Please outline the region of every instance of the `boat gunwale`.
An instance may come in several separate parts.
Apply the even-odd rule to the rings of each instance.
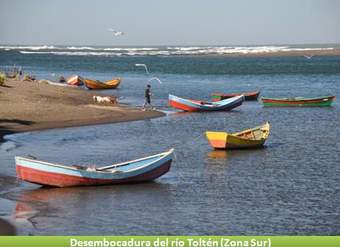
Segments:
[[[253,128],[247,129],[242,131],[229,134],[226,132],[229,135],[231,135],[238,138],[245,140],[257,141],[266,140],[268,137],[270,133],[270,124],[267,120],[267,122],[261,125],[257,126]],[[262,135],[261,139],[257,139],[251,140],[253,139],[248,139],[238,136],[240,135],[247,132],[252,132],[256,130],[260,130],[264,133],[265,132],[261,129],[263,129],[267,130],[266,136]]]
[[[219,101],[213,102],[207,102],[199,100],[188,99],[179,97],[171,94],[170,93],[168,97],[169,101],[172,101],[179,102],[175,100],[177,99],[182,100],[185,102],[187,102],[192,104],[195,105],[190,107],[198,107],[199,110],[202,106],[214,108],[212,107],[222,107],[228,104],[229,103],[233,103],[233,102],[238,100],[243,97],[244,99],[244,95],[235,96],[230,98]],[[202,102],[205,104],[201,104],[197,102]],[[180,101],[179,103],[181,103]]]
[[[260,90],[256,90],[258,91],[247,92],[241,93],[222,93],[216,92],[211,94],[212,97],[216,96],[221,97],[228,96],[232,96],[232,97],[244,95],[246,97],[258,95],[260,94]]]
[[[121,81],[121,78],[117,78],[107,81],[103,82],[103,84],[111,86],[114,85],[119,85]],[[114,81],[116,81],[115,84],[110,84]]]
[[[238,132],[230,133],[223,131],[206,131],[206,133],[210,132],[221,133],[235,137],[243,140],[250,141],[262,141],[268,139],[270,132],[270,124],[271,123],[267,122],[263,124],[255,127],[253,128],[248,129]],[[267,130],[267,134],[259,139],[251,139],[245,138],[238,136],[246,132],[250,132],[259,129],[261,129],[264,128]]]
[[[273,103],[281,103],[279,102],[286,103],[290,103],[299,102],[297,103],[305,102],[316,103],[320,103],[327,99],[327,101],[332,101],[337,97],[333,95],[329,95],[327,96],[323,96],[311,98],[303,97],[281,98],[277,98],[261,97],[261,101],[267,101],[263,103],[272,103],[269,101],[273,101]],[[311,101],[316,101],[314,102],[309,102]]]
[[[140,168],[145,168],[143,167],[148,166],[153,163],[157,162],[163,158],[168,156],[174,152],[174,148],[169,149],[171,150],[157,154],[141,158],[125,162],[123,162],[115,164],[108,166],[96,168],[100,170],[97,171],[109,170],[110,169],[119,167],[123,166],[128,165],[131,163],[138,162],[144,160],[153,158],[159,156],[159,158],[152,162],[150,162],[144,165],[133,169],[129,169],[128,171],[131,171],[136,170]],[[125,172],[127,172],[126,170]],[[113,168],[110,168],[111,167]]]

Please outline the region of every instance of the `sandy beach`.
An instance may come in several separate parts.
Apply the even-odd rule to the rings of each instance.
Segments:
[[[109,123],[138,120],[159,117],[165,115],[157,111],[142,111],[138,108],[123,105],[111,106],[95,105],[92,98],[93,95],[100,95],[99,91],[87,91],[83,89],[49,85],[45,83],[31,82],[24,82],[13,80],[7,80],[4,86],[0,87],[0,142],[4,135],[20,132],[47,129]]]
[[[122,122],[152,118],[163,116],[165,113],[151,110],[143,111],[139,108],[122,105],[110,105],[94,104],[92,96],[102,94],[97,91],[88,91],[84,89],[78,88],[54,86],[43,82],[25,82],[14,80],[7,80],[4,86],[0,86],[0,143],[5,135],[28,131],[88,125],[109,123]],[[12,177],[4,176],[0,176],[0,194],[5,192],[11,188],[17,186],[16,179]],[[15,228],[7,221],[0,219],[0,235],[11,235],[15,234]],[[6,205],[11,202],[0,197],[0,204]]]

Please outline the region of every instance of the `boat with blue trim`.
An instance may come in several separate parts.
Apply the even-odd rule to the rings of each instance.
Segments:
[[[174,149],[170,149],[169,151],[150,156],[143,158],[130,161],[97,168],[87,167],[77,165],[67,166],[38,160],[33,158],[15,157],[17,177],[22,180],[32,183],[48,186],[59,187],[84,186],[95,185],[104,185],[128,183],[133,183],[149,181],[156,179],[169,171],[171,165]]]
[[[174,108],[189,112],[202,111],[228,111],[233,109],[241,105],[244,101],[244,97],[243,95],[237,96],[227,99],[215,102],[210,102],[199,100],[186,99],[175,96],[170,94],[169,97],[169,102],[170,106],[174,107]]]

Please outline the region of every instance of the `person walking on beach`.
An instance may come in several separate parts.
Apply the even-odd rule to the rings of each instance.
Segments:
[[[152,106],[151,102],[151,98],[152,94],[151,90],[151,86],[152,85],[148,84],[146,89],[145,90],[145,100],[142,110],[144,111],[146,110],[146,106],[149,105],[150,105],[152,109],[156,109]]]

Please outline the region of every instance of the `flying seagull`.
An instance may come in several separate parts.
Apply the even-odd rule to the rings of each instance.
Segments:
[[[303,56],[307,59],[311,59],[314,55],[309,55],[311,56],[305,55]]]
[[[117,31],[111,28],[107,30],[111,32],[112,32],[114,36],[121,36],[125,34],[125,33],[121,31]]]
[[[150,74],[148,70],[148,68],[146,64],[135,64],[136,67],[144,67],[146,74]],[[162,84],[162,81],[157,77],[152,77],[147,81],[150,82],[154,80],[158,82],[160,83],[158,84]]]
[[[135,64],[135,66],[140,67],[144,67],[147,74],[149,74],[148,68],[147,68],[146,64]]]
[[[161,84],[162,84],[162,81],[157,77],[153,77],[150,79],[149,80],[150,83],[152,80],[156,80],[157,81]]]

